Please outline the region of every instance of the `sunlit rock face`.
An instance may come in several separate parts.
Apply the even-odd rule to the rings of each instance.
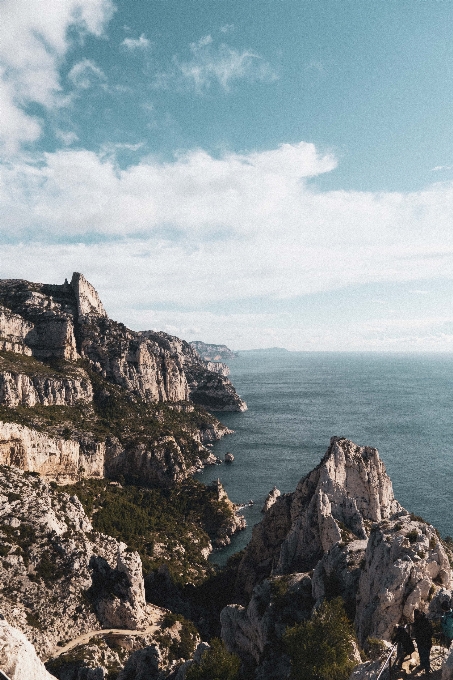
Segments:
[[[32,283],[21,280],[0,280],[0,350],[36,357],[41,360],[63,359],[71,363],[84,358],[97,373],[150,402],[175,402],[191,400],[214,411],[242,411],[247,407],[236,393],[232,384],[226,377],[228,367],[205,362],[190,344],[177,338],[161,332],[151,331],[138,332],[129,330],[122,324],[109,319],[97,292],[82,274],[75,272],[70,282],[58,285]],[[31,375],[31,382],[22,377],[3,376],[3,391],[7,390],[11,403],[15,401],[39,399],[42,392],[36,384],[35,376]],[[56,393],[51,401],[49,396],[46,403],[57,404],[63,400],[85,398],[77,387],[64,386],[55,385],[46,389],[49,394]]]
[[[147,605],[145,599],[142,564],[138,553],[128,550],[126,545],[109,536],[94,532],[78,498],[59,491],[46,483],[38,475],[24,473],[14,468],[0,467],[0,548],[2,556],[0,563],[0,580],[4,586],[0,594],[0,610],[11,625],[20,630],[34,646],[41,659],[49,658],[57,649],[58,642],[71,640],[88,631],[95,631],[105,627],[115,627],[135,630],[147,620]],[[34,676],[22,675],[20,679]]]
[[[221,612],[222,636],[229,650],[238,653],[245,663],[255,667],[255,677],[285,679],[285,656],[272,654],[268,642],[281,632],[282,586],[274,586],[277,579],[287,579],[288,602],[293,606],[292,579],[310,587],[311,606],[308,599],[296,609],[302,619],[311,616],[312,608],[318,606],[325,598],[342,597],[361,646],[370,637],[389,641],[397,624],[412,622],[416,607],[434,618],[441,616],[440,602],[451,597],[452,575],[452,555],[447,544],[443,543],[434,527],[405,510],[394,498],[392,486],[376,448],[358,446],[349,440],[334,437],[320,464],[299,482],[295,492],[274,498],[261,523],[255,526],[252,539],[238,568],[236,601],[244,600],[248,606],[230,605]],[[373,663],[367,663],[357,668],[352,678],[373,678]],[[271,597],[272,587],[280,594],[280,605]],[[293,611],[290,618],[297,623],[297,617]]]
[[[5,619],[0,619],[0,667],[7,675],[12,680],[51,680],[55,677],[47,672],[44,665],[37,655],[33,646],[21,631],[9,625]]]
[[[280,496],[265,515],[263,521],[254,528],[253,536],[240,567],[238,577],[238,587],[250,594],[257,577],[277,573],[304,572],[314,568],[325,552],[342,540],[342,531],[348,531],[358,540],[366,539],[372,522],[377,522],[402,509],[394,498],[392,484],[376,449],[369,447],[361,447],[346,439],[333,437],[326,453],[319,465],[300,481],[294,493]]]

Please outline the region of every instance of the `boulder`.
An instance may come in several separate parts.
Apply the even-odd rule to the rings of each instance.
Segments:
[[[6,620],[2,618],[0,621],[0,668],[8,676],[10,680],[51,680],[55,677],[48,673],[44,665],[38,657],[34,648],[22,632],[8,624]]]
[[[267,512],[272,505],[274,505],[278,497],[280,497],[281,493],[277,488],[275,485],[272,490],[268,493],[261,511],[263,513]]]

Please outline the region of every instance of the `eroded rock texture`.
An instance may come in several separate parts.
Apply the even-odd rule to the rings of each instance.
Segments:
[[[22,632],[12,626],[4,619],[0,619],[0,667],[7,675],[11,680],[51,680],[55,677],[48,673],[44,665],[37,655],[35,649]]]
[[[320,464],[300,481],[294,493],[280,496],[266,514],[262,522],[254,528],[253,536],[240,567],[238,577],[238,587],[249,594],[257,581],[273,572],[282,574],[294,571],[303,572],[313,569],[326,552],[342,539],[342,531],[349,531],[357,539],[362,540],[368,537],[367,525],[388,517],[402,508],[394,498],[392,485],[376,449],[369,447],[361,447],[345,439],[333,437],[327,451]]]
[[[239,566],[237,581],[237,598],[250,598],[247,606],[231,605],[222,611],[222,636],[229,650],[238,653],[246,664],[255,666],[256,678],[287,678],[284,658],[269,641],[278,639],[281,618],[272,596],[263,597],[265,592],[291,592],[291,580],[286,591],[276,584],[279,579],[294,579],[309,585],[312,605],[317,606],[326,598],[342,596],[346,609],[354,624],[359,643],[363,645],[368,637],[390,640],[396,625],[413,621],[414,608],[426,611],[430,617],[440,616],[440,602],[451,597],[451,555],[434,528],[419,518],[411,515],[395,500],[391,482],[375,448],[358,446],[349,440],[334,437],[320,464],[299,482],[295,492],[278,497],[267,511],[261,523],[254,528],[252,539]],[[358,677],[372,677],[374,666],[369,664],[357,669]],[[301,606],[298,611],[303,619],[312,613],[305,599],[305,609]]]
[[[211,370],[190,344],[167,334],[153,331],[135,332],[109,318],[96,291],[82,274],[74,273],[71,282],[60,285],[35,284],[21,280],[0,280],[0,350],[30,355],[42,360],[61,359],[73,362],[81,358],[88,360],[93,368],[104,377],[150,402],[174,402],[191,400],[212,410],[244,410],[245,406],[226,377],[218,373],[219,369]],[[3,382],[11,382],[11,378],[5,377]]]
[[[58,492],[37,477],[12,468],[0,467],[1,492],[0,497],[0,579],[3,586],[0,592],[0,609],[6,616],[10,624],[24,633],[43,659],[52,656],[58,642],[70,640],[86,632],[109,626],[134,629],[146,623],[148,615],[140,559],[137,553],[128,552],[125,545],[110,537],[92,531],[92,527],[77,497]]]

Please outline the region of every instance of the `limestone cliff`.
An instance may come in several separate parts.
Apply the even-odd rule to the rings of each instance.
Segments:
[[[293,582],[305,583],[310,592],[312,605],[319,605],[323,599],[341,595],[354,624],[359,643],[363,645],[368,637],[389,640],[397,624],[412,621],[415,607],[439,617],[441,600],[451,596],[452,574],[451,566],[452,556],[434,528],[419,518],[409,514],[394,498],[391,482],[376,449],[359,446],[345,439],[334,437],[320,464],[299,482],[295,492],[278,497],[267,510],[261,523],[254,528],[252,539],[239,566],[237,577],[237,596],[249,598],[248,606],[231,605],[222,612],[222,636],[230,650],[239,654],[245,663],[256,667],[255,678],[286,678],[288,669],[277,647],[265,643],[282,635],[281,611],[269,594],[278,579],[289,579],[284,591],[279,585],[276,592],[284,592],[289,606],[291,601],[289,585]],[[298,613],[303,618],[308,616],[306,600]]]
[[[242,410],[246,407],[228,380],[216,371],[210,371],[207,365],[189,344],[167,334],[152,331],[138,332],[127,329],[124,325],[109,319],[96,290],[80,273],[74,273],[70,283],[59,285],[38,284],[20,280],[0,280],[0,350],[32,355],[40,360],[61,359],[73,362],[81,358],[88,360],[93,370],[148,402],[174,402],[191,400],[212,410]]]
[[[376,449],[358,446],[345,439],[333,437],[326,453],[319,465],[299,482],[295,492],[278,497],[266,514],[262,522],[254,528],[253,536],[239,569],[238,586],[250,594],[255,582],[273,572],[282,574],[294,571],[304,572],[314,568],[325,552],[342,539],[342,531],[347,530],[358,539],[367,539],[371,523],[386,518],[402,508],[394,498],[392,485]]]
[[[10,680],[51,680],[55,677],[48,673],[44,665],[37,655],[35,649],[22,632],[8,624],[8,622],[2,617],[0,620],[0,667],[4,673],[6,673]]]
[[[96,291],[81,274],[75,272],[71,280],[61,285],[36,284],[20,280],[0,280],[0,461],[33,471],[60,482],[75,480],[82,476],[123,476],[153,485],[166,486],[179,482],[201,467],[210,455],[204,445],[215,441],[230,431],[204,410],[243,410],[246,406],[225,376],[208,369],[208,365],[187,342],[160,332],[153,331],[135,332],[109,318]]]
[[[229,349],[226,345],[207,343],[200,341],[191,341],[190,345],[195,349],[202,359],[209,362],[227,362],[233,360],[238,357],[238,353]]]
[[[0,467],[0,580],[3,586],[0,592],[0,608],[10,624],[22,631],[33,644],[41,658],[52,656],[58,642],[74,638],[85,632],[116,624],[121,628],[137,628],[146,617],[146,605],[140,559],[136,553],[126,553],[126,546],[111,537],[92,532],[92,527],[77,497],[71,497],[53,490],[38,477],[7,467]]]

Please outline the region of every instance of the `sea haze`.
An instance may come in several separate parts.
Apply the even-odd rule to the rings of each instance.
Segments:
[[[224,563],[228,556],[244,547],[250,539],[252,526],[262,518],[260,510],[268,492],[275,485],[283,492],[294,491],[297,481],[319,463],[332,435],[345,436],[358,444],[377,447],[393,483],[395,496],[404,507],[433,524],[443,536],[453,534],[453,496],[451,483],[453,468],[453,419],[452,414],[453,354],[314,353],[313,352],[246,352],[230,363],[231,379],[240,395],[248,403],[248,412],[221,414],[221,420],[236,433],[215,444],[214,453],[222,459],[228,450],[236,456],[234,464],[209,467],[196,477],[205,483],[219,477],[232,500],[238,504],[253,500],[255,505],[243,509],[249,528],[233,539],[232,545],[213,556],[215,562]]]

